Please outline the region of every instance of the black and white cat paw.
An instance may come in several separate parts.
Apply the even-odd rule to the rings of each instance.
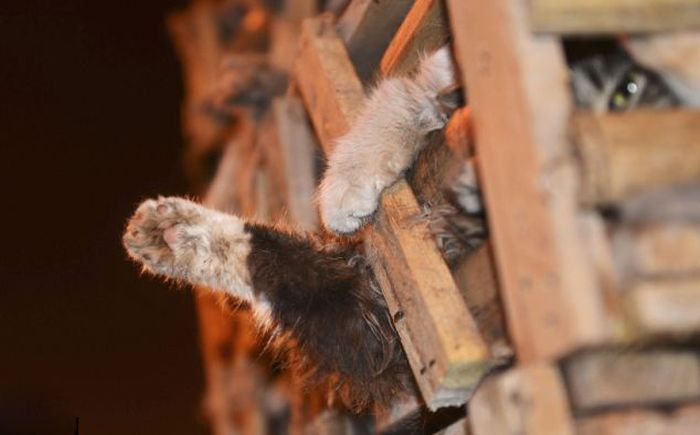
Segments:
[[[130,256],[135,260],[143,264],[145,268],[153,272],[173,276],[180,276],[184,274],[188,256],[196,252],[196,237],[185,236],[193,226],[202,221],[201,215],[198,206],[184,199],[171,197],[166,199],[161,197],[156,200],[150,199],[143,202],[138,208],[129,221],[123,237],[123,243]]]
[[[360,229],[376,211],[380,194],[368,180],[360,178],[353,179],[347,176],[340,176],[336,174],[328,174],[324,180],[321,187],[319,201],[321,218],[327,229],[339,234],[351,234]]]

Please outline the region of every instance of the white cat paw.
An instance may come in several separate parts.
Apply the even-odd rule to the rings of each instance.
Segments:
[[[188,256],[188,251],[193,254],[196,250],[197,237],[187,237],[190,232],[186,230],[201,220],[197,206],[181,198],[160,198],[156,200],[151,199],[143,202],[138,208],[128,223],[123,239],[124,246],[131,257],[140,262],[148,269],[154,272],[175,276],[182,275],[183,270],[178,270],[184,267]]]
[[[328,174],[322,184],[320,194],[320,209],[322,221],[328,230],[341,234],[348,234],[356,232],[367,222],[377,209],[380,192],[375,189],[370,180],[345,176],[340,176],[336,174]]]

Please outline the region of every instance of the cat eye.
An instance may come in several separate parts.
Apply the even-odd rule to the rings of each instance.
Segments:
[[[643,84],[645,81],[643,73],[636,71],[631,71],[626,73],[618,85],[609,102],[608,106],[611,111],[619,111],[626,110],[633,106],[632,102],[640,100],[638,95],[642,92]]]

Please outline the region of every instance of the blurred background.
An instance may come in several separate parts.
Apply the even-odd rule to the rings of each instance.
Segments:
[[[161,194],[182,194],[187,191],[181,163],[183,148],[179,114],[183,89],[181,70],[166,29],[165,14],[185,2],[174,0],[125,1],[116,3],[69,0],[57,2],[32,0],[5,4],[0,11],[1,92],[0,127],[2,134],[3,237],[0,266],[0,434],[74,434],[76,417],[80,418],[81,434],[191,434],[206,433],[200,405],[204,385],[197,339],[196,315],[190,291],[174,289],[150,277],[140,276],[136,266],[128,262],[120,241],[123,224],[141,198]]]

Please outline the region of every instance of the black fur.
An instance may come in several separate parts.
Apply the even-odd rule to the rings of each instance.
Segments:
[[[251,252],[247,260],[254,291],[270,302],[273,319],[283,332],[290,334],[296,343],[301,369],[312,375],[316,381],[328,382],[348,407],[361,410],[371,403],[388,404],[396,395],[413,388],[409,367],[390,319],[387,307],[361,254],[359,245],[348,243],[331,243],[277,230],[259,224],[246,224],[246,231],[251,234]]]

